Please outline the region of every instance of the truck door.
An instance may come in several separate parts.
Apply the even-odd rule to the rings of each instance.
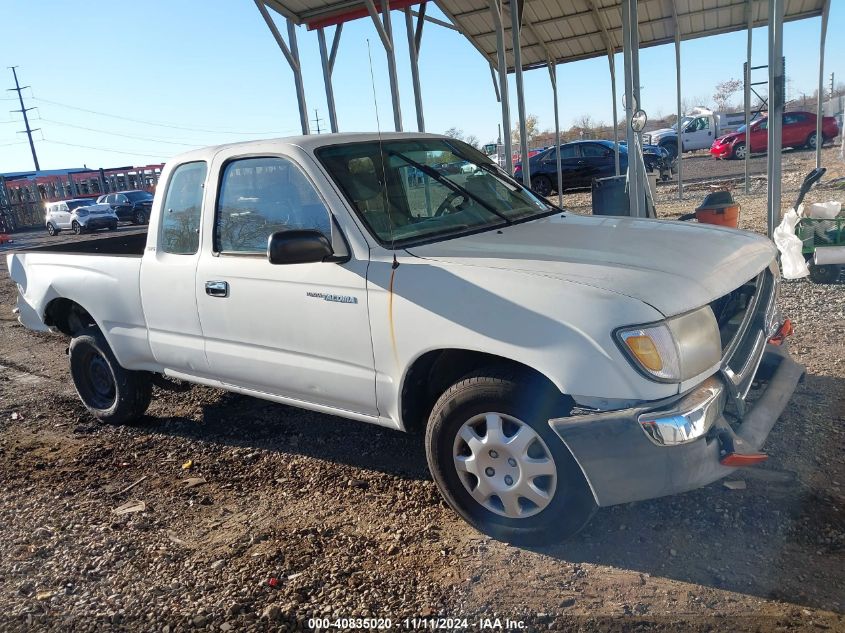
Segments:
[[[689,123],[685,129],[683,144],[684,151],[688,151],[707,148],[710,148],[714,140],[713,123],[710,116],[702,116],[694,119]]]
[[[288,229],[317,229],[337,245],[344,242],[327,208],[311,181],[291,158],[271,155],[233,158],[214,168],[218,198],[206,221],[205,232],[213,236],[198,267],[196,294],[210,369],[223,383],[296,400],[376,416],[375,373],[366,295],[366,261],[331,262],[272,265],[266,255],[269,235]]]
[[[157,236],[155,246],[149,245],[144,254],[141,269],[141,297],[153,355],[157,362],[172,371],[197,376],[209,376],[194,288],[197,264],[200,256],[200,241],[201,212],[207,169],[205,161],[194,161],[175,166],[167,179],[164,202],[155,214],[148,233]]]

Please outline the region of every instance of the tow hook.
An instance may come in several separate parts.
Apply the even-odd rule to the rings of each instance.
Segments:
[[[790,319],[786,319],[774,335],[769,339],[769,343],[779,346],[783,343],[785,339],[794,333],[794,329]]]
[[[738,449],[742,450],[744,442],[731,431],[728,429],[720,429],[717,434],[720,447],[720,465],[731,467],[744,467],[756,465],[768,459],[768,455],[760,452],[738,452]]]

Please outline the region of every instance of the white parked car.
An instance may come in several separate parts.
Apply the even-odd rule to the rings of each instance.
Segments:
[[[65,253],[60,245],[11,254],[7,266],[19,289],[19,319],[30,329],[60,331],[70,338],[70,373],[83,404],[98,419],[119,424],[142,416],[149,405],[154,374],[185,380],[422,435],[432,475],[447,501],[469,523],[497,538],[521,542],[557,541],[578,531],[598,508],[697,488],[766,457],[758,452],[804,373],[781,344],[789,329],[776,308],[779,273],[772,243],[758,235],[730,229],[668,221],[575,215],[539,199],[471,146],[442,136],[403,134],[314,135],[227,145],[185,153],[168,162],[155,197],[148,235],[93,240]],[[478,172],[470,179],[431,164],[473,162]]]
[[[72,230],[75,234],[102,229],[117,230],[118,219],[114,212],[108,204],[97,204],[93,199],[72,199],[64,201],[50,203],[46,205],[45,221],[46,229],[51,236],[57,234],[63,230]]]

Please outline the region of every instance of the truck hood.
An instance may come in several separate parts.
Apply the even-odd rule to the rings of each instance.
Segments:
[[[653,144],[654,139],[672,135],[672,136],[676,135],[676,130],[669,128],[662,128],[645,133],[646,136],[650,136]]]
[[[567,213],[477,234],[409,248],[412,255],[445,263],[516,271],[594,287],[640,300],[668,317],[700,307],[733,290],[754,277],[770,264],[775,254],[775,248],[769,240],[753,233],[718,227],[683,222],[626,218],[583,216]]]

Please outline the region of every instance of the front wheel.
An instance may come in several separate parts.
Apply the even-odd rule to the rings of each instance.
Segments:
[[[72,225],[72,229],[75,234],[79,235],[83,233],[83,228],[77,221],[73,221]]]
[[[738,142],[734,147],[732,155],[732,158],[739,160],[745,160],[746,156],[746,146],[744,142]]]
[[[46,229],[47,228],[48,235],[53,236],[55,236],[59,232],[54,225],[50,222],[51,223],[47,223]]]
[[[806,142],[805,147],[814,151],[817,147],[817,137],[816,132],[812,132],[808,137]]]
[[[678,155],[678,148],[677,143],[673,142],[666,142],[668,143],[661,144],[660,147],[666,150],[669,154],[670,159],[675,159]]]
[[[150,375],[145,372],[130,371],[122,367],[117,361],[102,333],[97,328],[92,326],[73,338],[69,348],[70,373],[78,394],[87,410],[101,421],[113,424],[121,424],[138,419],[144,414],[151,400],[152,386]]]
[[[531,178],[531,187],[534,192],[543,197],[547,197],[551,194],[552,188],[551,182],[548,177],[541,175]]]
[[[501,367],[492,367],[467,376],[448,389],[435,404],[426,431],[426,452],[430,471],[443,496],[456,512],[475,528],[499,540],[523,544],[537,544],[561,541],[577,533],[589,520],[597,508],[585,478],[572,455],[547,423],[550,418],[566,414],[568,408],[559,392],[531,375]]]
[[[133,218],[133,224],[138,224],[138,225],[146,223],[146,216],[143,210],[139,210],[134,211]]]

